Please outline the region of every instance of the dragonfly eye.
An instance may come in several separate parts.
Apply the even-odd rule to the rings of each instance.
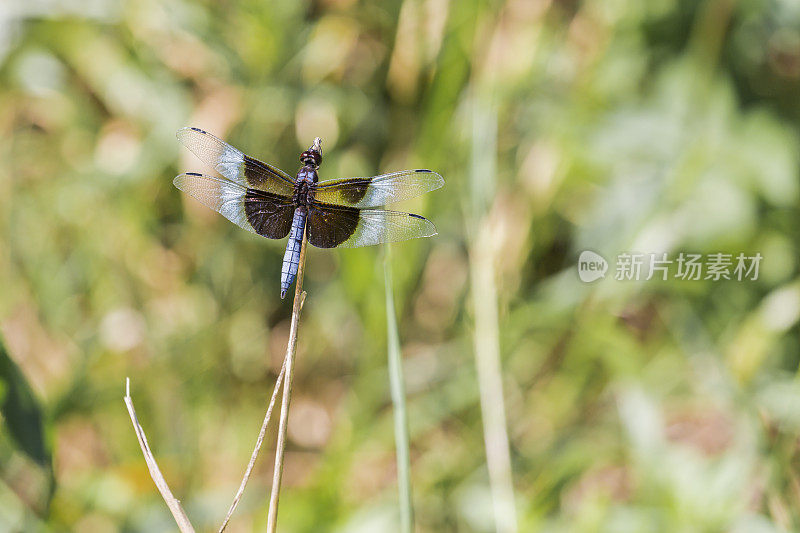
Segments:
[[[322,161],[321,146],[321,140],[318,136],[314,141],[311,147],[307,150],[302,153],[300,157],[300,161],[307,165],[312,165],[317,168],[319,167]]]
[[[307,150],[302,153],[300,157],[300,161],[305,164],[310,164],[318,168],[322,161],[322,157],[320,153],[314,150]]]

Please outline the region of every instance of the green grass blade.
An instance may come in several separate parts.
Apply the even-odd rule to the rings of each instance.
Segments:
[[[0,417],[4,422],[5,430],[20,450],[39,465],[50,470],[52,462],[51,452],[45,438],[44,423],[45,417],[42,408],[22,371],[11,358],[5,348],[0,337]]]
[[[400,531],[404,533],[411,533],[413,529],[413,512],[410,473],[409,435],[406,410],[406,399],[399,338],[394,304],[392,276],[389,248],[387,245],[384,260],[385,292],[387,323],[387,339],[388,367],[394,419],[398,484],[400,511]]]

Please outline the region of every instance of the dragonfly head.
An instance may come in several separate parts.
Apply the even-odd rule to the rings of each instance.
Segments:
[[[300,157],[301,162],[307,165],[311,165],[315,168],[319,167],[322,161],[321,146],[321,139],[317,137],[310,148],[302,153]]]

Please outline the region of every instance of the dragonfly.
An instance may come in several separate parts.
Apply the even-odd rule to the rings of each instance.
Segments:
[[[321,140],[317,137],[311,146],[300,154],[301,167],[294,177],[276,167],[251,157],[208,132],[195,127],[184,127],[176,133],[178,140],[201,160],[223,177],[191,172],[182,173],[173,180],[175,186],[240,227],[269,239],[282,239],[289,236],[282,264],[280,296],[284,298],[297,274],[303,240],[319,248],[351,248],[432,236],[437,234],[434,224],[423,216],[385,209],[384,205],[413,198],[444,186],[442,175],[427,169],[404,170],[371,177],[342,178],[319,181],[317,172],[322,162]]]

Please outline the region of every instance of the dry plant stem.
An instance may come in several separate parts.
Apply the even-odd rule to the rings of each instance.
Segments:
[[[274,533],[276,528],[279,496],[283,470],[286,435],[292,387],[293,369],[297,342],[299,317],[306,295],[302,290],[306,249],[305,231],[304,231],[298,268],[289,337],[284,363],[285,369],[285,375],[279,425],[272,485],[269,504],[267,532]]]
[[[499,338],[497,300],[492,253],[480,246],[480,241],[489,242],[488,239],[478,238],[479,243],[471,253],[473,306],[475,314],[475,326],[474,341],[487,463],[495,517],[496,529],[499,533],[509,533],[517,531],[516,514],[512,482],[508,435],[506,425],[499,348]]]
[[[288,362],[293,362],[297,336],[297,325],[304,301],[306,293],[302,292],[302,284],[305,256],[305,241],[303,241],[298,271],[289,342],[287,353],[276,381],[273,391],[254,449],[240,485],[219,531],[221,533],[225,530],[242,496],[247,483],[250,477],[261,448],[277,397],[287,370]],[[143,453],[151,475],[157,487],[172,513],[180,531],[194,533],[194,529],[178,501],[172,494],[158,467],[147,442],[144,432],[138,421],[129,393],[129,380],[127,380],[125,401]],[[284,386],[284,394],[283,405],[287,405],[286,416],[282,408],[281,428],[280,433],[284,439],[279,439],[281,443],[279,460],[282,469],[283,458],[282,447],[285,441],[285,421],[284,416],[288,418],[288,401],[287,388]],[[277,497],[271,498],[270,510],[273,517],[272,500],[275,499],[275,507],[277,512]],[[276,483],[281,484],[279,475]],[[273,494],[277,493],[273,486]],[[280,470],[276,467],[276,473]]]
[[[226,516],[219,530],[219,533],[223,532],[229,523],[230,519],[242,496],[247,483],[250,477],[261,448],[278,393],[281,389],[286,368],[286,360],[284,360],[279,374],[276,380],[272,394],[254,449],[239,488],[234,498]]]
[[[142,451],[151,476],[154,482],[171,512],[181,532],[186,533],[194,533],[194,529],[178,500],[174,497],[165,480],[149,447],[144,431],[137,418],[130,393],[130,383],[129,378],[126,378],[126,394],[124,399]]]
[[[478,95],[474,100],[473,117],[471,177],[474,231],[469,255],[472,303],[475,316],[474,344],[488,473],[494,513],[495,528],[498,533],[514,533],[518,530],[512,480],[508,433],[506,422],[500,357],[498,299],[495,275],[495,263],[498,256],[495,243],[498,236],[493,234],[491,221],[484,213],[487,198],[493,197],[496,176],[497,122],[496,109],[489,97]]]

